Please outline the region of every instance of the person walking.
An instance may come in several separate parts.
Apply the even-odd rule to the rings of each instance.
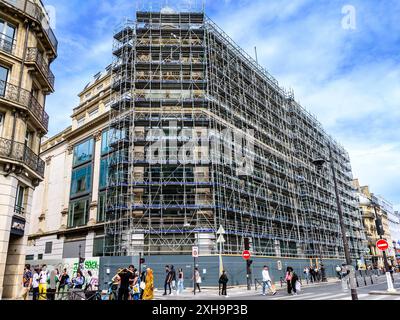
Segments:
[[[143,294],[143,300],[153,300],[154,298],[154,281],[153,270],[149,268],[146,271],[146,277],[145,288]]]
[[[226,297],[228,297],[227,294],[227,284],[229,280],[226,274],[225,269],[222,273],[222,274],[219,279],[219,284],[222,285],[222,289],[221,294],[222,295]]]
[[[67,300],[67,294],[69,289],[70,279],[70,278],[67,272],[67,269],[65,268],[59,278],[58,295],[57,300]]]
[[[169,295],[171,295],[171,277],[170,267],[167,264],[165,267],[166,276],[164,284],[164,292],[163,296],[167,295],[167,287],[169,290]]]
[[[33,299],[34,301],[38,300],[39,296],[39,292],[40,278],[40,270],[36,268],[34,271],[32,279],[32,285],[33,295]]]
[[[285,280],[287,284],[287,290],[288,294],[292,294],[292,270],[291,272],[292,268],[291,267],[287,267],[285,278]]]
[[[300,290],[300,283],[299,279],[297,275],[294,271],[292,267],[291,270],[291,285],[293,292],[294,295],[297,295]]]
[[[181,267],[178,272],[178,282],[177,295],[179,295],[183,293],[184,289],[184,275],[183,270]]]
[[[144,291],[145,287],[146,279],[146,271],[143,271],[140,277],[140,300],[143,300]]]
[[[59,281],[59,273],[58,269],[57,269],[50,271],[50,275],[47,282],[48,282],[47,296],[47,300],[55,300],[55,297],[57,289],[57,285]]]
[[[265,296],[266,294],[266,288],[268,287],[269,291],[270,289],[272,293],[274,295],[276,295],[277,291],[272,288],[272,281],[269,273],[269,269],[268,266],[264,266],[264,268],[262,272],[262,295]]]
[[[310,271],[311,279],[312,283],[315,283],[316,281],[316,275],[315,270],[313,266],[310,267]]]
[[[48,276],[47,265],[43,264],[41,270],[39,274],[39,300],[46,300],[47,296],[47,282]]]
[[[31,287],[32,287],[33,275],[30,269],[32,267],[28,264],[26,265],[25,265],[23,277],[22,286],[21,298],[24,300],[26,300],[29,294]]]
[[[192,276],[192,280],[196,281],[195,282],[195,287],[193,292],[194,292],[196,291],[196,287],[198,290],[200,294],[201,292],[200,284],[202,283],[202,279],[201,278],[200,273],[197,267],[194,270],[194,280],[193,278]]]
[[[173,265],[171,265],[170,268],[170,283],[173,291],[176,291],[177,290],[176,285],[176,272]]]
[[[310,272],[308,267],[305,267],[303,271],[304,275],[305,275],[306,283],[308,284],[309,282]]]

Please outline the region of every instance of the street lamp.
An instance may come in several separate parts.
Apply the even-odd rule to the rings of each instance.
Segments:
[[[345,256],[346,258],[346,264],[350,266],[352,263],[348,242],[346,235],[347,230],[344,222],[343,213],[339,195],[338,187],[336,178],[336,174],[333,161],[331,145],[328,143],[329,155],[329,160],[321,159],[317,159],[312,162],[320,171],[326,162],[330,162],[330,167],[332,172],[335,191],[337,207],[338,211],[340,225]],[[351,294],[352,300],[358,300],[357,290],[355,288],[351,288]]]
[[[225,234],[225,231],[222,225],[220,225],[218,232],[217,230],[217,235],[218,239],[217,240],[217,244],[219,244],[219,276],[221,276],[223,271],[222,251],[222,244],[225,243],[225,240],[223,235]]]

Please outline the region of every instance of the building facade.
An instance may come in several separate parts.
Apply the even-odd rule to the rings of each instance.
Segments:
[[[71,258],[103,256],[103,244],[105,205],[106,171],[104,156],[108,143],[108,130],[110,103],[110,68],[97,74],[79,95],[80,105],[74,109],[72,117],[72,126],[43,143],[41,156],[46,159],[45,172],[45,181],[37,188],[33,199],[29,243],[27,254],[27,261]]]
[[[0,7],[0,298],[11,298],[16,296],[20,287],[25,259],[25,250],[30,218],[33,191],[44,178],[44,162],[39,156],[40,146],[42,137],[47,133],[49,117],[45,111],[46,96],[54,91],[54,76],[50,69],[50,64],[57,56],[57,41],[52,30],[49,26],[49,19],[41,1],[11,0],[0,0]]]
[[[370,188],[367,186],[361,186],[358,179],[354,179],[353,184],[357,191],[359,199],[360,211],[362,212],[364,225],[367,239],[369,252],[367,256],[368,262],[379,267],[384,267],[383,254],[376,246],[377,241],[380,239],[376,224],[376,215],[381,216],[384,234],[383,238],[389,242],[389,249],[387,252],[390,264],[394,261],[395,252],[392,238],[390,225],[391,225],[390,219],[394,219],[393,214],[394,214],[393,207],[390,203],[381,196],[374,196],[374,194],[370,192]],[[371,198],[376,202],[375,209],[371,202]]]
[[[96,76],[80,95],[82,103],[74,110],[72,127],[44,143],[42,157],[46,159],[46,180],[35,193],[28,259],[57,259],[96,255],[116,256],[155,255],[191,255],[192,246],[198,246],[201,256],[215,256],[219,251],[215,235],[220,225],[226,230],[225,241],[221,249],[224,255],[239,256],[247,246],[254,256],[343,261],[344,255],[332,174],[328,165],[319,171],[312,162],[317,159],[330,159],[334,164],[352,258],[358,260],[365,250],[363,225],[353,187],[350,160],[347,151],[325,132],[319,122],[295,101],[293,95],[282,89],[274,78],[241,49],[203,13],[138,12],[135,21],[125,23],[114,34],[113,63],[105,72]]]

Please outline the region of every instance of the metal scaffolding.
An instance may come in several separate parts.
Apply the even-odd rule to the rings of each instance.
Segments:
[[[314,258],[343,258],[343,253],[332,176],[328,168],[317,172],[312,160],[323,157],[329,158],[328,145],[334,149],[334,159],[352,254],[353,258],[359,258],[363,250],[363,226],[351,183],[352,179],[348,153],[326,133],[316,119],[295,102],[293,94],[282,89],[274,78],[239,47],[202,12],[137,12],[136,20],[123,22],[114,35],[112,74],[112,99],[109,141],[110,146],[107,199],[105,255],[164,254],[189,254],[193,245],[199,246],[201,254],[217,254],[215,234],[221,224],[227,232],[223,249],[225,254],[240,254],[244,247],[244,239],[249,238],[253,255]],[[239,163],[226,158],[238,151],[252,160],[250,173],[243,174]],[[237,132],[245,139],[235,139]]]

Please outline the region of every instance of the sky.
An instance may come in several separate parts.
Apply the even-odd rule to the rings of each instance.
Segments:
[[[258,60],[279,82],[280,86],[294,90],[296,100],[317,117],[328,133],[334,136],[350,153],[354,177],[360,179],[361,185],[369,185],[372,192],[383,196],[400,211],[400,26],[398,19],[400,12],[400,2],[396,0],[371,0],[204,0],[206,14],[216,23],[239,45],[253,57],[257,46]],[[173,7],[179,5],[185,7],[199,8],[203,3],[199,0],[84,0],[43,0],[52,13],[54,30],[59,41],[58,58],[51,66],[56,78],[56,93],[48,97],[46,107],[50,117],[49,137],[70,125],[72,109],[78,105],[77,95],[93,76],[112,62],[112,43],[114,30],[127,18],[134,19],[136,9],[143,9],[151,3],[156,8],[161,2]]]

